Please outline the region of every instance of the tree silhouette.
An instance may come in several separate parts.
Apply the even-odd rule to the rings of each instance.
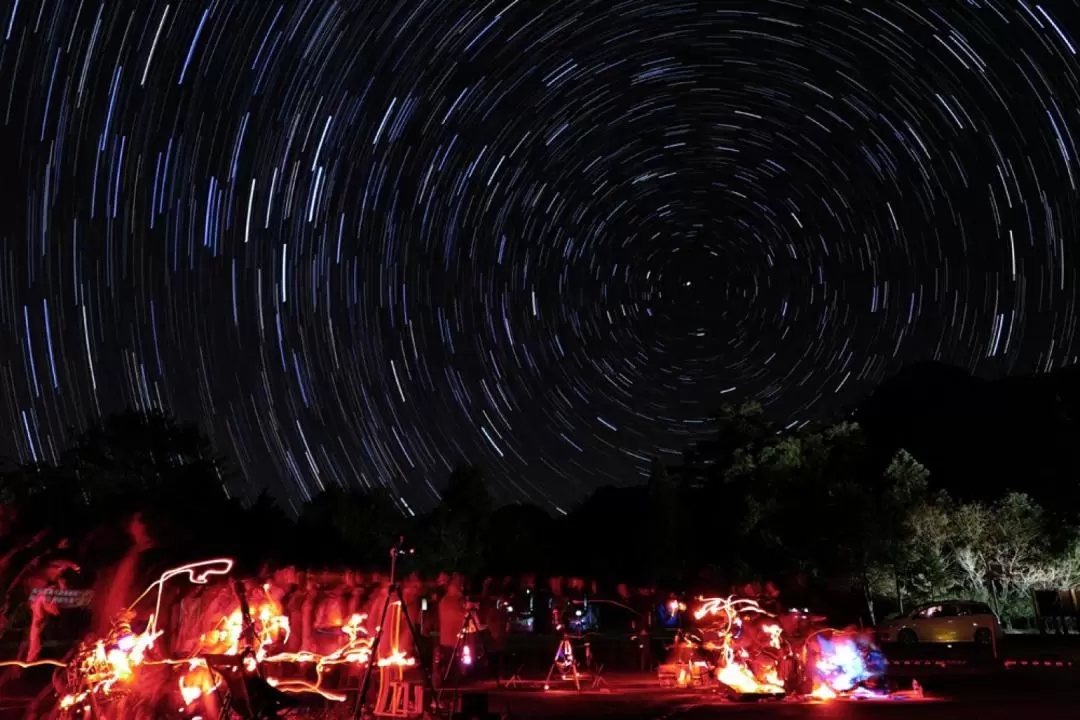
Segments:
[[[599,488],[565,518],[564,530],[559,542],[561,574],[577,574],[612,582],[644,582],[648,580],[649,543],[648,488],[637,486],[619,488],[608,486]]]
[[[671,587],[682,573],[682,561],[683,555],[680,551],[679,529],[682,525],[679,498],[665,466],[659,457],[653,457],[647,485],[648,499],[648,514],[647,518],[649,546],[647,557],[649,562],[649,581]]]
[[[137,512],[144,516],[162,547],[184,554],[214,548],[236,548],[241,541],[235,521],[242,508],[239,501],[231,499],[225,488],[233,476],[224,462],[215,455],[208,439],[194,426],[181,424],[161,413],[142,413],[130,411],[105,417],[78,435],[71,446],[61,454],[59,465],[20,467],[0,475],[0,496],[18,506],[19,525],[29,533],[45,528],[74,539],[106,525],[123,526],[125,518]]]
[[[404,530],[405,520],[387,491],[380,489],[367,490],[331,488],[318,495],[303,507],[297,526],[305,541],[305,555],[311,560],[352,566],[380,568],[385,564],[388,550]]]
[[[528,504],[510,504],[493,511],[488,524],[488,533],[484,546],[484,573],[491,575],[503,575],[525,573],[537,573],[544,574],[558,569],[553,561],[559,529],[558,523],[549,514],[537,506]]]
[[[486,532],[494,504],[485,482],[482,470],[473,464],[463,463],[452,472],[442,493],[441,501],[428,516],[422,519],[424,529],[420,536],[425,540],[421,565],[435,571],[455,571],[470,575],[477,575],[482,568]]]

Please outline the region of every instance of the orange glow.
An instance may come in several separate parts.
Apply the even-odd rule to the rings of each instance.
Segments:
[[[415,658],[409,657],[404,653],[400,651],[396,651],[386,658],[380,658],[377,662],[377,667],[381,668],[388,667],[409,667],[415,665]]]
[[[716,675],[717,680],[735,692],[749,694],[781,695],[785,693],[784,681],[779,677],[779,668],[774,660],[760,660],[754,663],[749,662],[749,654],[743,645],[742,639],[750,636],[755,628],[750,622],[756,618],[772,618],[755,600],[732,597],[702,599],[692,616],[699,622],[705,621],[709,635],[715,637],[704,642],[705,647],[718,653],[719,659]],[[764,639],[760,644],[775,650],[780,650],[782,629],[777,623],[767,623],[759,627]]]
[[[290,631],[289,619],[285,617],[279,604],[268,598],[249,608],[249,614],[252,621],[257,655],[265,656],[265,647],[287,642]],[[211,630],[200,637],[200,652],[210,654],[237,655],[243,641],[244,623],[242,610],[238,607],[228,615],[221,617]]]
[[[100,639],[91,644],[84,642],[75,658],[77,676],[82,680],[83,687],[78,691],[64,696],[60,702],[61,708],[68,709],[93,697],[107,697],[126,688],[133,680],[136,670],[146,659],[146,653],[151,650],[160,632],[148,630],[142,633],[133,633],[129,624],[122,621],[115,624],[107,639]]]
[[[765,610],[754,600],[732,596],[725,598],[703,598],[691,614],[698,624],[694,638],[699,646],[711,654],[710,665],[718,682],[737,693],[779,695],[788,693],[788,686],[801,687],[804,680],[811,689],[806,698],[825,701],[838,698],[889,697],[887,693],[873,689],[874,681],[882,673],[876,659],[878,651],[865,633],[820,628],[807,636],[798,638],[799,650],[795,651],[784,634],[781,619]],[[690,667],[680,673],[675,685],[685,686],[691,683]]]
[[[66,663],[54,660],[40,660],[32,662],[12,661],[6,661],[0,662],[0,667],[16,667],[24,669],[47,666],[62,667],[67,667]]]
[[[344,695],[326,690],[315,684],[300,680],[280,680],[272,677],[267,679],[268,684],[283,692],[298,694],[307,693],[316,694],[327,700],[335,702],[343,702],[348,698]]]
[[[736,661],[732,661],[718,670],[717,678],[721,683],[738,692],[749,694],[781,694],[785,692],[783,685],[779,680],[774,672],[767,673],[767,678],[763,681],[757,679],[748,667]]]
[[[290,635],[290,623],[279,601],[275,600],[269,583],[248,592],[249,611],[247,624],[237,598],[235,606],[212,622],[198,638],[195,650],[186,658],[157,657],[155,642],[165,633],[157,628],[164,584],[171,578],[186,575],[189,582],[202,585],[214,578],[229,575],[235,564],[230,558],[216,558],[170,569],[153,582],[115,622],[107,637],[83,641],[71,662],[2,663],[24,667],[43,665],[66,667],[76,686],[60,699],[59,709],[88,717],[94,704],[111,700],[130,692],[138,682],[140,666],[176,666],[175,685],[179,700],[187,709],[202,701],[203,712],[217,706],[216,694],[223,684],[221,676],[208,665],[205,656],[214,655],[237,656],[244,654],[244,670],[262,675],[267,683],[286,693],[316,694],[329,701],[344,702],[345,696],[321,687],[328,669],[342,665],[362,666],[370,663],[372,640],[365,625],[367,615],[355,613],[341,627],[341,646],[326,655],[305,648],[291,653],[282,650]],[[390,654],[378,660],[377,668],[400,671],[415,665],[417,660],[398,648],[400,608],[390,616],[385,642]],[[145,630],[137,633],[131,628],[136,616],[134,607],[155,592],[154,611],[147,617]],[[314,671],[314,680],[280,676],[274,669],[288,665]]]
[[[179,678],[178,686],[185,705],[190,705],[200,698],[209,695],[215,691],[220,683],[204,661],[200,659],[195,659],[190,662],[188,671]]]
[[[782,630],[780,625],[770,624],[763,626],[762,630],[766,632],[769,637],[769,645],[771,648],[778,649],[781,647],[780,641]]]

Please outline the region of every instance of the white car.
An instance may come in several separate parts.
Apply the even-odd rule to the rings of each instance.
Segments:
[[[919,643],[977,643],[987,645],[1002,637],[1002,630],[997,618],[989,606],[984,603],[971,601],[945,601],[920,606],[900,617],[883,623],[877,629],[879,641],[883,643],[895,642],[908,645]]]

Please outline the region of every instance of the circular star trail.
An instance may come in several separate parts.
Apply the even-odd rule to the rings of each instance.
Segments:
[[[528,500],[558,511],[600,484],[635,482],[655,454],[671,459],[711,429],[707,418],[722,403],[756,399],[793,425],[851,405],[906,361],[933,358],[985,374],[1043,371],[1075,361],[1078,176],[1080,10],[1075,2],[810,2],[514,1],[93,2],[8,0],[0,9],[5,227],[0,248],[0,404],[6,451],[24,461],[52,461],[87,419],[124,407],[161,408],[201,423],[241,465],[250,490],[266,485],[296,505],[329,485],[390,487],[411,509],[431,506],[443,477],[464,457],[485,466],[499,498]]]

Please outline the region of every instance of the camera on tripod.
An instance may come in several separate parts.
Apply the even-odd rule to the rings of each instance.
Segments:
[[[390,555],[392,559],[396,559],[398,557],[410,556],[415,554],[415,548],[405,548],[405,540],[403,536],[399,538],[399,542],[390,549]]]

